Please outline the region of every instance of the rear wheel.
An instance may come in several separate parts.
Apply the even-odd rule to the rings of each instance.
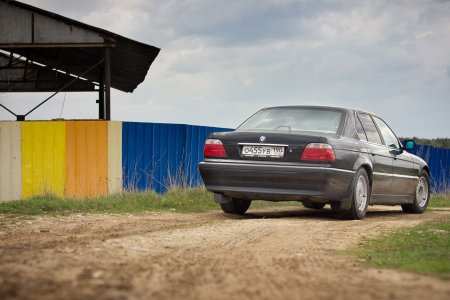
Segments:
[[[308,202],[304,201],[306,202],[302,202],[303,206],[307,208],[314,209],[321,209],[327,204],[323,203],[312,202]]]
[[[416,191],[414,201],[412,204],[402,204],[402,210],[407,213],[423,213],[426,209],[428,205],[430,196],[430,191],[429,176],[426,171],[422,171],[416,186]]]
[[[243,199],[235,198],[231,198],[231,201],[226,203],[220,203],[222,210],[226,213],[242,215],[247,211],[251,203],[251,201]]]
[[[353,220],[357,220],[362,219],[366,215],[369,202],[370,196],[371,191],[370,184],[367,173],[364,169],[359,169],[356,173],[354,182],[352,199],[350,208],[346,211],[342,211],[341,214],[343,218]]]

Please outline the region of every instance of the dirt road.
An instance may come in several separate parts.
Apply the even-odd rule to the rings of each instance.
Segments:
[[[424,220],[440,218],[450,215],[450,211],[429,211],[422,215],[406,215],[397,208],[384,207],[371,209],[364,221],[343,221],[333,219],[329,210],[316,211],[295,207],[286,208],[276,207],[249,211],[245,217],[229,217],[220,212],[197,214],[155,213],[140,215],[75,215],[64,217],[38,217],[9,224],[7,216],[0,216],[0,299],[231,299],[450,299],[450,283],[444,280],[397,271],[369,269],[356,258],[342,255],[340,251],[356,245],[366,237],[375,236],[398,228],[416,225]]]

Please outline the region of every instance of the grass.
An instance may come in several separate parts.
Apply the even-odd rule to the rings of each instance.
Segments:
[[[442,220],[429,222],[410,228],[391,233],[378,238],[366,240],[363,244],[356,249],[351,250],[352,253],[365,259],[370,266],[381,268],[391,268],[420,273],[438,276],[446,279],[450,279],[450,217]]]
[[[65,199],[52,196],[47,196],[35,197],[30,199],[8,202],[0,204],[0,213],[5,214],[37,215],[42,214],[59,214],[82,213],[138,213],[148,211],[169,211],[192,212],[200,212],[209,210],[217,207],[213,201],[211,194],[202,189],[173,189],[162,195],[152,192],[127,192],[120,194],[90,199]]]
[[[162,195],[152,192],[127,192],[120,194],[91,199],[73,199],[59,198],[52,196],[44,196],[31,198],[31,199],[0,203],[0,214],[21,215],[61,214],[82,213],[140,213],[150,211],[202,212],[219,209],[219,205],[213,201],[213,194],[202,188],[191,188],[187,189],[178,188],[170,190],[166,193]],[[253,201],[250,208],[260,208],[274,206],[285,206],[302,205],[298,202],[279,202]],[[450,195],[437,195],[433,196],[430,203],[430,207],[450,207]]]
[[[434,194],[431,198],[430,200],[429,207],[437,208],[441,208],[450,207],[450,194]]]
[[[52,196],[46,196],[36,197],[29,199],[0,203],[0,214],[19,215],[39,215],[46,214],[55,215],[79,213],[109,213],[113,214],[126,213],[140,213],[150,211],[198,212],[203,212],[218,209],[220,209],[218,204],[214,202],[212,193],[203,188],[191,188],[189,189],[173,189],[162,195],[152,192],[127,192],[120,194],[97,198],[89,199],[65,199]],[[262,201],[254,201],[251,207],[256,208],[279,205],[302,205],[297,202],[282,202],[278,203]]]

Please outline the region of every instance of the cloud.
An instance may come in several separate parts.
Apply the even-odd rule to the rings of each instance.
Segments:
[[[401,1],[342,1],[250,0],[246,1],[176,0],[136,0],[120,1],[110,0],[88,1],[83,5],[76,5],[72,2],[51,0],[29,0],[28,2],[56,12],[161,48],[161,52],[145,80],[133,94],[113,92],[113,117],[117,119],[197,124],[217,126],[235,127],[249,115],[263,106],[287,104],[314,104],[356,107],[375,112],[384,117],[402,136],[448,136],[448,118],[442,111],[450,111],[450,79],[450,59],[448,52],[450,45],[450,3],[442,1],[405,0]],[[81,108],[65,109],[67,117],[95,117],[95,95]],[[49,118],[48,111],[36,111],[35,118]],[[80,97],[87,98],[86,94],[72,94],[67,103]],[[425,123],[410,122],[411,116],[421,119]],[[7,115],[0,111],[0,119]]]

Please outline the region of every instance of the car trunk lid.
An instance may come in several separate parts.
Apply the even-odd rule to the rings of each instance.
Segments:
[[[298,162],[306,145],[312,143],[327,143],[327,138],[321,134],[294,132],[239,132],[216,133],[212,134],[212,138],[221,140],[227,153],[228,159],[243,160],[271,161],[290,162]],[[267,153],[271,151],[278,151],[281,146],[284,152],[283,156],[277,157],[278,154]],[[243,153],[245,149],[247,153]],[[255,149],[250,149],[252,147]]]

